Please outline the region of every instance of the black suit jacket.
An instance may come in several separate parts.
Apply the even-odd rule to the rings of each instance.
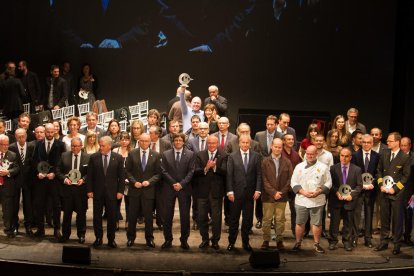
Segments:
[[[67,185],[63,182],[66,177],[67,179],[67,175],[72,169],[72,151],[63,153],[61,158],[58,163],[56,175],[63,185],[62,192],[62,196],[65,197],[70,195],[70,189],[80,189],[85,192],[86,197],[86,184],[80,185],[81,186],[75,185]],[[79,166],[79,170],[84,181],[86,181],[87,177],[87,171],[90,155],[82,151],[80,158]]]
[[[4,181],[3,185],[1,189],[1,193],[3,193],[3,196],[14,196],[17,194],[16,183],[16,178],[20,170],[17,159],[19,159],[15,153],[9,150],[4,154],[3,160],[9,160],[10,164],[8,170],[9,171],[9,175],[7,176],[3,176],[3,181]]]
[[[229,154],[236,152],[240,150],[239,144],[239,140],[237,137],[236,139],[232,139],[227,145],[226,148],[226,152]],[[258,142],[254,140],[251,140],[250,149],[260,154],[261,152],[261,150]]]
[[[173,148],[166,151],[162,154],[162,163],[161,161],[163,183],[173,189],[172,185],[176,183],[180,183],[183,189],[187,190],[191,190],[191,180],[194,172],[194,168],[195,154],[189,150],[183,147],[179,164],[175,160],[175,149]]]
[[[90,156],[88,167],[87,182],[87,193],[94,192],[94,198],[106,197],[112,200],[117,200],[117,193],[124,193],[125,179],[124,160],[121,155],[114,152],[111,152],[110,160],[108,160],[108,164],[106,176],[104,173],[102,156],[100,152],[96,152]]]
[[[197,198],[208,198],[211,191],[212,198],[222,198],[225,193],[225,180],[227,169],[227,154],[223,151],[218,148],[214,159],[216,159],[216,168],[215,172],[211,167],[206,173],[204,169],[209,159],[209,154],[208,150],[198,152],[196,156],[194,176],[197,180],[196,184],[194,187],[194,191]]]
[[[329,207],[339,208],[343,207],[347,210],[354,210],[357,200],[357,196],[358,197],[362,189],[362,182],[361,169],[357,166],[351,163],[350,162],[347,179],[347,183],[343,183],[342,174],[342,167],[341,163],[334,164],[336,165],[331,166],[330,170],[332,181],[332,187],[329,194]],[[350,201],[339,200],[336,194],[339,188],[343,184],[347,184],[351,186],[352,192],[351,191],[352,200]]]
[[[352,154],[352,156],[351,163],[352,163],[356,165],[360,168],[362,173],[370,173],[374,178],[374,182],[373,180],[374,189],[370,191],[372,195],[375,195],[377,190],[377,182],[375,178],[377,173],[377,169],[380,158],[380,154],[372,150],[371,149],[370,159],[367,172],[366,170],[365,172],[365,167],[364,162],[365,156],[362,149],[359,149],[358,151]],[[367,192],[366,190],[362,190],[362,192]]]
[[[170,142],[164,139],[159,138],[159,147],[160,147],[159,151],[160,151],[159,153],[161,154],[165,152],[167,150],[171,149],[172,147]]]
[[[150,199],[155,199],[155,186],[161,179],[161,171],[160,154],[156,152],[149,149],[145,150],[148,157],[147,163],[144,172],[142,169],[142,164],[141,159],[142,159],[139,148],[129,151],[128,157],[126,161],[126,172],[129,184],[128,196],[132,197],[136,197],[142,194],[145,198]],[[138,188],[134,187],[136,182],[142,182],[147,181],[151,184],[146,187]]]
[[[253,200],[253,196],[256,191],[262,192],[261,158],[260,154],[254,151],[249,150],[249,160],[247,173],[244,168],[242,156],[239,149],[228,156],[227,167],[226,190],[228,192],[234,192],[235,199],[243,199],[246,195]]]
[[[38,105],[42,104],[41,100],[43,99],[43,95],[38,77],[36,73],[29,71],[28,71],[27,75],[23,76],[20,78],[25,89],[25,91],[29,101],[33,107],[32,109],[33,111],[35,110],[33,105]]]
[[[216,106],[217,112],[219,116],[225,116],[227,111],[227,99],[224,97],[220,95],[218,95],[215,101],[211,100],[211,97],[208,97],[204,99],[204,106],[208,105],[206,104],[212,104]]]
[[[15,112],[23,112],[23,103],[28,102],[22,82],[18,79],[12,77],[0,83],[0,93],[1,99],[0,108],[3,108],[3,114],[7,115],[7,114]],[[14,119],[13,117],[9,119]]]
[[[269,156],[270,154],[268,150],[267,143],[267,130],[263,131],[261,131],[256,133],[254,140],[258,142],[259,144],[261,155],[264,157]],[[273,139],[276,138],[282,138],[283,136],[284,135],[275,130],[274,132]]]
[[[386,149],[381,155],[379,163],[377,169],[377,173],[378,185],[383,185],[382,181],[385,176],[391,176],[396,184],[392,186],[396,193],[392,195],[383,194],[390,199],[403,199],[405,193],[400,193],[405,187],[409,179],[411,167],[411,160],[410,156],[404,153],[400,150],[390,163],[391,151]]]
[[[46,144],[46,139],[37,142],[34,150],[33,157],[33,166],[37,173],[37,166],[39,162],[44,161],[48,162],[51,167],[50,171],[48,172],[52,172],[56,174],[56,169],[59,161],[63,152],[65,152],[65,145],[62,141],[58,140],[55,139],[48,154],[46,153],[46,149],[45,142]]]
[[[35,175],[35,169],[32,164],[32,157],[34,152],[35,144],[27,142],[26,141],[27,146],[26,151],[24,163],[22,161],[20,157],[20,146],[17,145],[16,141],[9,146],[9,150],[15,153],[16,153],[17,158],[17,162],[20,168],[20,172],[17,178],[17,183],[19,187],[23,187],[22,186],[26,181],[30,181],[29,179]]]
[[[46,80],[46,87],[43,99],[43,104],[46,108],[48,105],[48,99],[50,91],[52,80],[53,82],[53,106],[54,106],[58,105],[60,108],[64,106],[66,101],[68,97],[68,86],[66,80],[61,77],[56,78],[48,77]]]

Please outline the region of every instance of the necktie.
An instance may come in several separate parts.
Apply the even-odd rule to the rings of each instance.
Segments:
[[[248,165],[248,160],[247,153],[244,153],[245,157],[244,155],[244,162],[243,162],[245,170],[247,173]]]
[[[176,158],[175,160],[178,164],[180,160],[180,152],[176,152]]]
[[[272,138],[273,138],[271,134],[268,134],[267,144],[268,152],[269,154],[271,151]]]
[[[156,151],[156,144],[154,141],[152,144],[152,150],[155,151]]]
[[[201,146],[200,151],[203,151],[205,148],[205,141],[203,138],[201,141]]]
[[[3,185],[4,183],[4,177],[2,176],[0,176],[0,185]],[[0,165],[2,165],[3,159],[4,155],[3,157],[3,153],[1,153],[0,158]]]
[[[104,173],[106,176],[108,165],[108,155],[105,155],[104,162]]]
[[[214,158],[214,152],[210,152],[210,160],[212,160],[213,162]]]
[[[143,151],[142,160],[141,159],[142,170],[145,171],[146,163],[146,151]]]
[[[225,135],[223,134],[222,133],[220,146],[222,150],[224,150],[225,140]]]
[[[53,92],[54,80],[55,79],[51,78],[50,89],[48,99],[48,106],[51,110],[53,107]]]
[[[395,153],[392,153],[391,156],[390,162],[392,162],[395,157]]]
[[[25,148],[21,147],[21,155],[20,153],[22,163],[24,163],[25,157],[24,153],[24,149]]]
[[[73,167],[73,169],[77,169],[78,167],[78,156],[79,155],[75,154],[75,158],[74,161],[72,169]]]
[[[368,159],[369,153],[364,153],[366,154],[365,159],[365,165],[364,163],[365,172],[369,171],[368,170],[369,162],[369,157]]]
[[[50,148],[50,140],[49,142],[48,140],[47,145],[46,153],[49,154]]]
[[[343,166],[342,175],[343,180],[343,184],[346,184],[347,180],[347,167],[345,166]]]

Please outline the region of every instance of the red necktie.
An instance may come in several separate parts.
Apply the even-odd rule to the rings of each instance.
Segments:
[[[220,146],[223,151],[224,149],[225,142],[224,139],[225,135],[223,134],[222,133]]]

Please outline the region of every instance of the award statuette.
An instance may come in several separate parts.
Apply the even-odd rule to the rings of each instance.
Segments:
[[[12,163],[13,162],[10,162],[6,159],[0,159],[0,170],[8,170],[9,168]]]
[[[179,82],[181,85],[182,86],[188,87],[188,85],[193,79],[189,76],[190,75],[186,73],[182,73],[181,75],[180,73],[179,79],[178,77]]]
[[[374,177],[369,173],[365,173],[363,174],[362,175],[362,181],[364,186],[367,186],[373,183],[374,179]]]
[[[48,174],[50,170],[51,167],[49,163],[45,161],[40,161],[42,162],[39,162],[37,167],[37,171],[42,174]]]
[[[388,189],[392,188],[395,183],[392,177],[390,176],[385,176],[383,179],[383,185],[384,185],[386,189]]]
[[[338,189],[339,194],[344,198],[348,197],[351,193],[352,190],[350,185],[346,184],[342,184]]]
[[[70,170],[67,176],[68,179],[71,180],[72,184],[77,184],[77,183],[81,178],[81,173],[80,171],[76,169],[72,169],[71,172]]]

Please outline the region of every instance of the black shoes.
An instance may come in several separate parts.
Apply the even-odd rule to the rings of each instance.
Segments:
[[[38,230],[34,233],[34,237],[40,238],[45,236],[45,231],[43,230]]]
[[[388,249],[388,244],[382,243],[373,249],[375,250],[373,251],[383,251],[387,249]]]
[[[181,243],[180,247],[185,250],[191,249],[190,248],[190,247],[187,241],[186,240],[182,240]]]
[[[336,250],[337,248],[336,244],[334,243],[330,243],[328,249],[331,250]]]
[[[250,246],[249,242],[245,242],[247,243],[243,243],[242,248],[243,246],[243,249],[249,252],[252,251],[252,247]]]
[[[284,250],[285,248],[283,241],[278,241],[276,245],[277,249],[280,250]]]
[[[78,239],[78,243],[80,244],[84,244],[85,242],[85,236],[80,236]]]
[[[127,247],[130,247],[134,245],[134,241],[132,240],[128,240],[127,243]]]
[[[404,243],[408,246],[413,246],[414,244],[409,237],[404,239]]]
[[[293,248],[292,249],[293,252],[297,252],[301,250],[301,242],[296,242]]]
[[[261,244],[261,249],[264,250],[268,250],[269,248],[269,241],[263,241],[262,246]]]
[[[373,245],[370,239],[368,240],[369,239],[365,240],[365,241],[364,245],[369,248],[372,248],[373,246]]]
[[[393,248],[392,254],[395,255],[400,254],[401,250],[400,249],[400,245],[398,244],[396,245],[394,245],[394,250]]]
[[[344,249],[347,251],[352,251],[353,247],[351,244],[351,242],[345,242],[344,245]]]
[[[171,248],[172,246],[172,240],[167,240],[162,244],[161,248],[164,249]]]
[[[102,246],[103,242],[102,243],[102,238],[96,238],[96,239],[93,244],[94,247],[97,248],[101,246]]]
[[[233,251],[235,247],[234,243],[229,243],[228,247],[227,248],[228,251]]]
[[[108,246],[111,248],[117,248],[117,244],[116,244],[115,240],[110,240],[112,241],[108,241]]]
[[[321,247],[319,243],[315,243],[314,246],[314,248],[315,252],[320,253],[325,253],[325,250]]]
[[[200,249],[203,249],[208,247],[209,245],[209,240],[205,240],[207,241],[202,241],[199,246]]]
[[[258,220],[255,226],[257,230],[258,229],[261,229],[262,227],[262,220]]]
[[[54,230],[54,236],[58,241],[62,239],[62,233],[61,235],[60,230]]]
[[[61,243],[66,243],[69,239],[69,237],[65,236],[61,236],[58,241]]]
[[[149,240],[146,241],[146,246],[150,248],[155,248],[155,244],[153,239]]]
[[[211,247],[216,250],[219,250],[220,248],[219,244],[217,243],[219,242],[212,242],[212,243]]]

